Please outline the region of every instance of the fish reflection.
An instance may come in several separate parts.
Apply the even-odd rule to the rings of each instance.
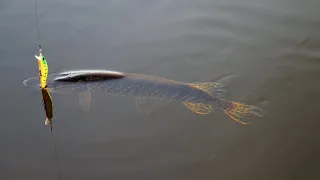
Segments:
[[[79,93],[79,103],[87,112],[90,108],[91,92],[105,92],[112,95],[131,96],[135,98],[136,104],[139,112],[145,115],[149,114],[152,111],[153,107],[150,99],[162,99],[173,100],[181,102],[192,111],[199,114],[208,114],[213,112],[214,108],[222,110],[232,119],[241,124],[246,124],[250,123],[246,119],[253,116],[263,117],[264,113],[263,110],[257,107],[239,102],[231,101],[226,99],[228,92],[223,84],[216,82],[206,82],[186,83],[148,75],[101,70],[81,70],[77,71],[68,71],[49,75],[47,81],[47,88],[50,92],[57,93]],[[23,82],[28,87],[35,87],[40,85],[34,81],[34,77]]]

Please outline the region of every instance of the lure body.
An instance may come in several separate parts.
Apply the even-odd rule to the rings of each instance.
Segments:
[[[43,55],[41,51],[41,48],[40,51],[39,56],[34,55],[38,61],[38,71],[39,75],[40,87],[41,89],[46,87],[46,83],[48,74],[48,66],[46,60],[46,59]]]

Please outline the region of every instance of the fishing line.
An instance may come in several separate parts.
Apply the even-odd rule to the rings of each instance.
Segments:
[[[40,40],[40,33],[39,24],[38,11],[37,0],[34,0],[35,10],[36,23],[37,29],[38,43],[40,52],[42,50]]]
[[[51,128],[51,134],[53,145],[54,150],[56,159],[57,170],[59,178],[59,180],[62,180],[62,178],[59,166],[59,158],[57,152],[55,140],[53,131]],[[51,126],[52,128],[52,123]]]
[[[54,134],[52,128],[52,123],[51,125],[51,137],[53,145],[56,161],[57,170],[58,174],[59,180],[62,180],[62,177],[60,171],[59,163],[59,159],[56,146]],[[38,42],[39,48],[39,52],[41,53],[42,51],[40,39],[40,31],[39,24],[38,11],[37,0],[34,0],[35,12],[36,23],[37,29]]]

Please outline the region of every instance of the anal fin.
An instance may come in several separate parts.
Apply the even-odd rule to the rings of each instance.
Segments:
[[[184,102],[182,103],[192,111],[199,114],[208,114],[212,112],[213,110],[213,106],[209,104],[198,103],[194,103]]]
[[[91,92],[87,91],[83,91],[85,92],[79,92],[78,95],[78,99],[79,105],[83,111],[88,112],[90,112],[91,106]]]

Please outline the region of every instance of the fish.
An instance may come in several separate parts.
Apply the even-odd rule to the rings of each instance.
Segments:
[[[216,109],[220,109],[233,120],[241,124],[251,124],[246,119],[253,117],[253,116],[264,117],[265,111],[256,106],[234,101],[226,100],[229,93],[225,85],[216,81],[202,82],[192,82],[190,83],[177,81],[155,76],[133,73],[129,73],[117,71],[101,70],[76,70],[74,71],[66,71],[49,75],[47,81],[46,89],[51,92],[63,94],[70,93],[78,93],[79,97],[79,105],[86,111],[90,111],[91,93],[94,92],[104,92],[111,95],[126,96],[130,96],[135,98],[136,105],[139,112],[144,115],[149,115],[153,108],[149,100],[150,99],[161,99],[178,101],[184,104],[191,111],[198,114],[210,114]],[[39,85],[34,82],[34,78],[30,78],[23,82],[25,86],[29,87]]]

